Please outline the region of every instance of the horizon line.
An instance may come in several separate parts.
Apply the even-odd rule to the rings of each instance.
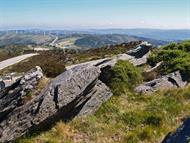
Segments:
[[[135,28],[117,28],[119,27],[111,28],[52,28],[54,27],[50,28],[37,28],[39,27],[35,28],[5,28],[1,27],[3,28],[0,27],[0,31],[7,31],[22,30],[44,30],[42,31],[48,30],[57,31],[55,30],[64,31],[80,31],[95,30],[190,30],[190,28],[143,28],[139,27]]]

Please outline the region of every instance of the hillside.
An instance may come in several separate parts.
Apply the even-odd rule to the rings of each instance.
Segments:
[[[133,143],[140,142],[149,143],[162,142],[168,133],[177,129],[190,114],[189,81],[189,64],[188,60],[190,43],[188,40],[177,44],[170,44],[157,49],[152,49],[149,45],[136,42],[114,46],[78,52],[74,51],[49,51],[40,53],[40,55],[6,69],[2,73],[9,73],[14,71],[25,72],[34,67],[39,60],[44,71],[45,77],[35,88],[37,92],[31,91],[27,96],[23,96],[25,102],[29,102],[29,104],[23,104],[16,107],[22,111],[18,113],[16,111],[8,117],[13,122],[6,122],[6,116],[3,120],[3,131],[5,138],[11,136],[17,136],[20,131],[26,132],[26,127],[31,126],[35,128],[34,123],[41,127],[14,141],[17,143],[48,142],[54,143],[69,142],[110,142]],[[31,111],[26,108],[30,107],[33,108],[33,104],[38,106],[33,109],[38,110],[30,116]],[[70,69],[66,69],[70,65],[88,61],[92,61],[89,63],[76,65]],[[56,121],[47,126],[48,122],[40,124],[41,119],[43,121],[46,116],[47,121]],[[146,86],[145,92],[138,92],[136,89],[143,86],[142,91]],[[156,76],[149,78],[147,77],[156,72]],[[13,132],[8,131],[14,124]],[[23,120],[15,120],[20,115]],[[133,66],[140,61],[142,62],[137,66]],[[154,82],[149,88],[149,82]],[[29,121],[33,118],[32,125]],[[163,63],[155,67],[159,62]],[[147,62],[143,59],[148,57]],[[65,67],[60,70],[60,66]],[[47,114],[51,114],[50,119]],[[67,60],[70,58],[74,61]],[[56,78],[61,72],[62,74]],[[51,90],[53,87],[53,95]],[[19,84],[16,86],[23,86]],[[44,88],[41,92],[39,91]]]
[[[49,35],[46,36],[38,34],[32,34],[26,33],[28,34],[22,33],[18,33],[18,34],[11,32],[9,33],[4,33],[0,35],[0,46],[15,45],[37,45],[46,44],[52,41],[53,41],[53,40],[55,36]]]
[[[156,46],[160,45],[164,45],[169,43],[163,40],[158,40],[151,38],[146,38],[142,36],[136,36],[125,34],[111,34],[113,33],[105,34],[100,34],[84,32],[84,31],[79,32],[75,31],[76,32],[68,31],[40,31],[33,30],[35,31],[23,30],[17,30],[19,31],[15,31],[1,32],[0,39],[0,47],[4,47],[13,45],[28,46],[43,46],[41,47],[48,46],[48,48],[52,47],[55,47],[63,49],[67,48],[68,49],[80,49],[84,50],[92,48],[99,48],[111,45],[115,45],[124,43],[128,43],[132,41],[146,41],[150,42]]]
[[[167,44],[167,42],[159,40],[150,39],[141,37],[125,35],[111,34],[107,35],[89,35],[82,37],[84,38],[79,38],[79,39],[75,41],[75,45],[79,47],[86,48],[98,48],[103,47],[109,45],[115,45],[123,43],[128,43],[132,41],[146,41],[150,42],[155,45],[162,45]]]

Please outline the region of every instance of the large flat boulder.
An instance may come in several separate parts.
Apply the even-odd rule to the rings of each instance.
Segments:
[[[14,110],[3,119],[0,123],[0,142],[10,141],[25,134],[26,133],[41,128],[46,127],[60,119],[67,121],[71,119],[76,116],[88,115],[93,113],[100,107],[102,103],[108,100],[112,95],[110,89],[103,83],[98,79],[100,74],[100,68],[93,66],[88,66],[82,65],[84,66],[78,66],[66,71],[57,77],[51,82],[49,84],[39,95],[27,103],[19,107]]]

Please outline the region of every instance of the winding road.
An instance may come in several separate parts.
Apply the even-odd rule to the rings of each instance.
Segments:
[[[31,54],[27,54],[15,57],[8,59],[4,61],[0,62],[0,70],[4,69],[5,68],[20,62],[28,58],[33,56],[38,55],[38,53],[35,53]]]

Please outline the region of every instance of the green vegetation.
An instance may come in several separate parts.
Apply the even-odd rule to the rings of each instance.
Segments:
[[[129,90],[131,90],[138,84],[142,81],[142,78],[140,70],[136,67],[131,64],[130,62],[126,61],[124,61],[120,60],[109,72],[108,74],[110,74],[108,80],[108,84],[111,88],[112,89],[114,94],[119,94],[127,92]]]
[[[154,66],[159,62],[163,62],[159,70],[160,70],[161,73],[165,74],[173,72],[179,70],[183,73],[187,74],[185,75],[190,75],[190,41],[185,41],[178,44],[174,43],[173,43],[163,47],[157,50],[149,57],[148,62],[150,65]]]

